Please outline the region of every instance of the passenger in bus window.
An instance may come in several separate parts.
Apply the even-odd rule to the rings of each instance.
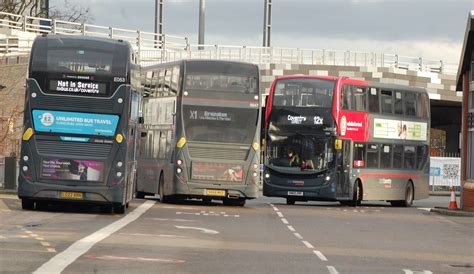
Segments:
[[[292,167],[296,167],[300,166],[301,162],[301,159],[299,155],[295,152],[293,148],[289,148],[288,151],[288,158],[290,159],[289,161],[289,165]]]

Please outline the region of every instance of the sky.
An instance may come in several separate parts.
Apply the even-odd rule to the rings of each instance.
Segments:
[[[277,47],[325,49],[391,53],[435,60],[442,60],[446,63],[458,63],[460,58],[468,14],[470,10],[474,10],[474,0],[273,0],[272,19],[271,45]],[[264,0],[205,0],[206,7],[205,24],[205,44],[262,46]],[[135,30],[154,31],[154,0],[50,0],[50,5],[59,8],[75,5],[91,8],[92,24],[102,25]],[[199,0],[164,0],[163,31],[167,34],[189,37],[192,44],[197,44],[199,9]]]

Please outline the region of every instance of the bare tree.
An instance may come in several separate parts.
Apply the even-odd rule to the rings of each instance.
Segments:
[[[84,23],[92,20],[89,7],[85,7],[79,4],[74,4],[67,0],[64,0],[63,8],[53,6],[47,7],[49,2],[48,0],[1,0],[0,8],[0,12],[32,16],[33,17],[48,17],[50,18],[73,22],[79,22]],[[0,19],[7,16],[10,21],[19,20],[19,17],[0,15]]]

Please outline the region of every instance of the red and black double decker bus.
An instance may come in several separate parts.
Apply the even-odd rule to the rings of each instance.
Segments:
[[[287,203],[292,204],[296,201],[321,200],[339,201],[344,204],[358,205],[362,200],[381,200],[388,201],[395,206],[410,206],[414,199],[428,198],[429,159],[428,132],[430,125],[429,99],[426,90],[402,86],[369,82],[346,78],[292,76],[275,79],[270,92],[266,116],[266,141],[264,183],[264,196],[287,197]]]

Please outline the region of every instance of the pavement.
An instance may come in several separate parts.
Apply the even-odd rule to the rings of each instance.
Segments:
[[[126,215],[102,214],[96,206],[54,205],[39,211],[22,211],[20,202],[15,195],[0,194],[0,273],[56,272],[73,273],[323,273],[474,273],[474,219],[434,214],[429,209],[446,205],[446,197],[434,197],[416,202],[412,208],[396,208],[382,202],[366,203],[356,208],[341,206],[337,203],[323,202],[298,203],[294,206],[286,205],[284,199],[262,197],[248,202],[244,208],[224,206],[219,202],[204,204],[196,199],[176,204],[162,204],[154,197],[132,200]]]

